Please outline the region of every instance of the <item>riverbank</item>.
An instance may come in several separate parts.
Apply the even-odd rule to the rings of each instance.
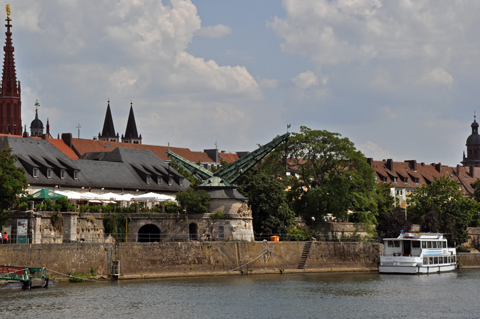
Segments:
[[[94,273],[99,276],[108,276],[112,274],[112,267],[115,261],[120,261],[120,279],[149,278],[186,276],[243,274],[312,272],[365,271],[376,270],[382,245],[373,243],[311,242],[265,242],[190,242],[168,243],[133,243],[101,244],[93,243],[0,245],[0,256],[3,265],[34,267],[45,267],[57,278],[56,272],[64,274],[83,273]]]

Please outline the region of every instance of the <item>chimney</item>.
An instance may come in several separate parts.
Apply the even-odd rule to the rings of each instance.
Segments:
[[[387,169],[390,169],[388,170],[393,171],[393,159],[387,159],[387,166],[386,164]]]
[[[70,133],[62,133],[62,139],[69,148],[72,148],[72,134]]]
[[[47,137],[51,136],[50,135],[50,129],[49,120],[47,117],[46,132]]]
[[[367,158],[367,163],[371,166],[369,167],[373,167],[373,158]]]
[[[417,164],[416,160],[407,160],[404,162],[407,162],[409,164],[410,168],[414,170],[416,173],[417,169]]]
[[[470,166],[469,169],[469,175],[473,178],[475,178],[474,166]]]
[[[457,163],[456,172],[458,176],[459,174],[459,169],[460,165],[458,164]]]
[[[437,164],[435,164],[435,168],[440,174],[442,171],[442,166],[440,162]]]

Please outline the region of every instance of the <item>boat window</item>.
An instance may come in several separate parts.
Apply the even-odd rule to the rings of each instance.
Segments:
[[[452,256],[452,262],[455,263],[456,261],[456,256]]]
[[[432,242],[432,248],[437,248],[437,242]]]
[[[432,248],[432,243],[433,242],[429,241],[427,243],[427,248]]]
[[[393,241],[388,241],[387,244],[388,247],[394,247]]]
[[[433,264],[433,257],[429,257],[429,264]]]
[[[423,263],[424,265],[428,265],[428,257],[424,257],[423,259]]]
[[[412,248],[420,248],[420,241],[412,241]]]
[[[447,257],[444,257],[444,263],[448,263]]]
[[[438,257],[434,257],[434,264],[438,264]]]
[[[446,248],[447,246],[447,242],[445,241],[443,241],[443,248]]]
[[[422,248],[426,248],[426,241],[422,241]]]
[[[395,248],[396,247],[400,247],[400,241],[394,241]]]

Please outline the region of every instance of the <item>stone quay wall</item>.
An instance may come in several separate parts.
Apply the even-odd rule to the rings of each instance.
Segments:
[[[0,264],[8,266],[46,267],[49,274],[59,279],[63,277],[55,273],[89,273],[93,267],[98,275],[109,276],[113,260],[120,260],[120,279],[178,276],[245,274],[292,272],[359,271],[376,270],[381,250],[381,244],[366,243],[313,242],[305,265],[302,269],[298,269],[305,242],[264,242],[201,242],[153,243],[124,243],[110,244],[88,243],[53,244],[18,244],[0,245]]]

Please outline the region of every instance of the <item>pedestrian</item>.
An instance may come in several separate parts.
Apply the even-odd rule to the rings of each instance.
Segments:
[[[0,244],[3,244],[3,235],[1,231],[0,232]]]
[[[5,245],[6,244],[8,244],[9,239],[8,234],[5,230],[3,237]]]

